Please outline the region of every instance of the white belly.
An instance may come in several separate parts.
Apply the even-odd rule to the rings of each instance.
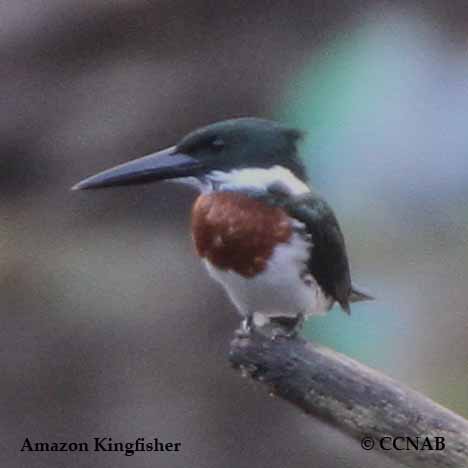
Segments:
[[[276,247],[265,270],[253,277],[246,278],[230,270],[220,270],[207,260],[203,260],[210,275],[225,288],[230,298],[239,311],[243,316],[259,313],[268,316],[296,316],[300,313],[307,315],[321,315],[328,311],[333,302],[325,296],[313,277],[309,275],[305,278],[301,274],[309,257],[309,245],[299,234],[295,233],[289,242]]]

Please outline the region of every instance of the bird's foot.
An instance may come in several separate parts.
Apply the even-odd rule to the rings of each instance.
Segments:
[[[278,323],[281,327],[274,328],[271,334],[271,339],[275,340],[280,338],[293,339],[297,337],[302,329],[305,319],[304,314],[300,313],[295,318],[287,317],[276,317],[271,319],[271,322]]]
[[[241,323],[240,328],[235,331],[235,334],[237,338],[245,338],[249,337],[252,331],[253,325],[254,327],[253,321],[253,317],[254,316],[250,315],[243,319]]]

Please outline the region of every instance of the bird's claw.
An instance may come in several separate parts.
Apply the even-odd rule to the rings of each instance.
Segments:
[[[240,327],[240,328],[235,331],[235,334],[237,338],[245,338],[249,337],[252,331],[253,325],[253,321],[252,316],[247,316],[246,318],[242,320]]]
[[[284,328],[274,328],[271,334],[271,340],[274,341],[280,339],[293,339],[297,337],[299,333],[300,330],[295,327],[289,330],[285,330]]]
[[[297,337],[302,329],[305,317],[302,313],[297,315],[293,325],[287,328],[281,327],[274,328],[271,334],[271,340],[273,341],[282,338],[289,339],[293,339]]]

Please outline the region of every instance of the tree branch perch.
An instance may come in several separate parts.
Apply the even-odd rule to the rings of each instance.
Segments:
[[[269,387],[269,391],[292,403],[307,413],[321,419],[360,441],[366,436],[372,437],[376,443],[375,448],[380,450],[378,441],[383,437],[412,437],[429,438],[434,449],[434,437],[444,437],[444,450],[388,450],[381,450],[384,454],[410,467],[417,468],[468,468],[468,421],[424,396],[369,368],[348,357],[327,348],[308,342],[301,338],[272,340],[261,332],[256,331],[247,337],[237,338],[231,343],[230,360],[233,366],[242,370]],[[386,439],[385,447],[391,447],[391,439]]]

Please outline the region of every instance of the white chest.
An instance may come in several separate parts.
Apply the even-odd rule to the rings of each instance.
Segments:
[[[253,277],[247,278],[229,270],[221,270],[217,268],[208,261],[204,260],[205,265],[210,275],[223,286],[236,307],[243,316],[258,313],[268,316],[295,316],[300,313],[307,315],[320,315],[325,313],[331,306],[333,302],[326,296],[311,275],[304,274],[306,263],[309,257],[310,244],[303,239],[300,234],[294,233],[289,242],[278,245],[269,260],[265,270]]]

